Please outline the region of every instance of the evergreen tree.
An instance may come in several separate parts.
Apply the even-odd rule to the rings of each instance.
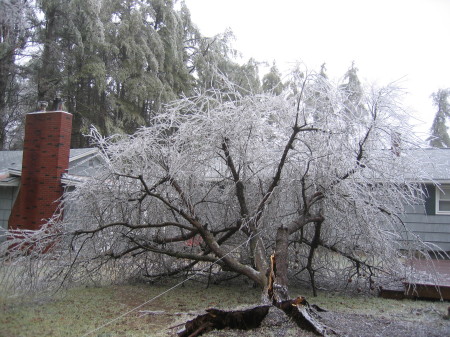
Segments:
[[[354,62],[353,62],[350,69],[345,73],[344,78],[345,83],[340,86],[340,89],[345,96],[345,111],[355,113],[356,111],[359,116],[364,116],[365,110],[363,102],[361,101],[363,96],[363,89],[360,81],[357,74],[358,72],[358,68],[356,68]]]
[[[141,126],[148,125],[163,104],[178,98],[184,94],[189,95],[195,87],[221,87],[216,77],[217,71],[241,86],[242,94],[259,93],[261,88],[258,73],[258,64],[253,58],[241,66],[233,60],[238,54],[230,45],[232,35],[231,30],[212,38],[203,37],[191,21],[189,10],[183,2],[176,8],[174,0],[37,0],[30,5],[24,0],[8,0],[7,4],[19,4],[13,8],[30,8],[42,20],[37,24],[35,40],[38,52],[31,59],[29,71],[26,75],[27,87],[35,88],[36,93],[28,96],[34,101],[52,101],[57,93],[61,95],[69,112],[74,115],[72,141],[72,147],[88,146],[85,135],[93,124],[105,135],[117,133],[132,133]],[[14,82],[8,77],[12,68],[19,69],[16,61],[7,50],[13,44],[5,40],[6,25],[2,16],[2,43],[0,49],[0,90],[2,94],[8,91],[3,89],[4,83],[19,83],[19,78]],[[6,116],[4,105],[0,104],[2,115]],[[21,46],[10,49],[16,51],[26,47]],[[6,98],[2,96],[0,102],[6,102]],[[5,137],[0,134],[0,144]],[[8,16],[22,20],[20,16]],[[24,40],[19,36],[16,41]],[[8,129],[3,125],[2,130]]]
[[[312,90],[311,94],[307,97],[306,101],[308,109],[312,109],[311,114],[315,122],[319,121],[327,118],[329,114],[333,113],[335,108],[331,102],[330,97],[332,97],[331,90],[331,85],[328,78],[326,71],[325,63],[321,65],[320,71],[314,78],[314,84],[311,86]]]
[[[235,63],[230,60],[230,64],[227,76],[234,83],[240,88],[240,93],[244,95],[260,93],[261,89],[261,83],[259,77],[259,63],[255,59],[251,58],[247,62],[241,65]]]
[[[275,94],[276,95],[280,95],[283,90],[284,90],[284,86],[281,79],[281,74],[278,69],[274,60],[272,67],[270,69],[269,73],[268,73],[263,76],[262,83],[262,88],[263,92],[271,92]]]
[[[62,86],[67,100],[67,107],[74,117],[73,124],[72,145],[76,147],[87,145],[84,135],[92,123],[101,129],[105,130],[105,121],[107,114],[108,95],[106,94],[107,78],[106,50],[105,31],[104,24],[101,19],[102,7],[102,1],[72,0],[69,5],[70,17],[69,24],[67,29],[71,34],[65,49],[69,51],[65,61],[64,72],[66,80]]]
[[[67,109],[74,114],[74,126],[72,146],[78,147],[87,145],[83,136],[92,123],[104,134],[127,132],[132,133],[139,127],[147,124],[163,104],[178,97],[183,93],[188,93],[193,84],[193,77],[189,73],[190,56],[185,46],[198,43],[190,38],[197,33],[190,20],[189,12],[183,3],[179,11],[175,10],[173,0],[104,0],[100,1],[64,0],[40,0],[39,7],[45,17],[40,34],[44,52],[35,66],[38,70],[35,79],[38,89],[38,99],[50,101],[58,89],[67,102]]]
[[[235,61],[239,55],[238,51],[232,47],[232,43],[234,36],[231,30],[228,30],[223,33],[217,35],[213,37],[203,37],[199,35],[195,36],[196,45],[188,45],[191,57],[189,62],[191,63],[190,72],[196,80],[195,86],[202,88],[214,88],[216,89],[224,87],[223,81],[224,77],[228,78],[231,82],[235,83],[239,86],[240,94],[245,95],[252,93],[259,93],[261,90],[261,85],[259,77],[259,64],[255,59],[251,58],[244,64],[240,64]],[[216,75],[221,73],[221,77]]]
[[[41,0],[38,4],[40,10],[44,16],[40,31],[40,40],[43,51],[41,55],[35,62],[35,80],[38,90],[38,100],[51,101],[58,92],[66,102],[66,108],[74,115],[72,141],[72,146],[78,147],[87,145],[83,135],[92,123],[103,131],[106,111],[104,102],[106,97],[104,93],[107,78],[106,73],[104,28],[100,16],[103,1],[87,0]]]
[[[228,30],[223,33],[217,35],[213,37],[200,37],[198,44],[190,47],[192,51],[192,66],[190,71],[197,80],[197,86],[204,88],[217,88],[221,87],[221,79],[216,78],[217,73],[228,75],[237,69],[237,64],[231,61],[238,54],[236,50],[232,48],[231,41],[235,38],[231,30]]]
[[[41,0],[38,4],[40,11],[45,15],[39,31],[40,36],[39,39],[43,47],[42,55],[37,66],[36,80],[37,84],[38,96],[38,101],[50,101],[55,97],[56,92],[60,90],[64,78],[63,73],[65,63],[64,56],[69,56],[69,51],[64,51],[64,45],[71,45],[67,42],[68,38],[64,33],[67,32],[66,27],[70,19],[66,1],[62,0]]]
[[[0,150],[14,147],[17,141],[16,137],[20,129],[23,113],[27,108],[28,103],[26,99],[28,92],[26,88],[25,78],[27,70],[23,60],[23,54],[29,45],[34,33],[34,27],[36,19],[32,8],[28,1],[23,0],[0,1],[0,113]],[[21,65],[17,62],[21,60]]]
[[[320,73],[319,73],[322,78],[327,79],[328,79],[328,77],[326,73],[326,63],[323,63],[321,66],[321,68]]]
[[[107,111],[104,121],[104,133],[109,134],[117,132],[133,133],[140,126],[147,125],[163,104],[175,99],[184,93],[188,94],[193,84],[193,78],[189,71],[190,58],[185,45],[197,43],[191,37],[197,33],[190,20],[189,12],[183,4],[179,11],[175,10],[173,1],[165,0],[105,0],[102,9],[107,49],[105,57],[107,83],[105,95],[106,99],[104,110]]]
[[[431,147],[444,148],[450,148],[450,139],[447,128],[446,124],[446,120],[450,115],[450,107],[448,98],[450,94],[450,89],[439,89],[437,92],[432,94],[433,103],[438,109],[431,128],[431,136],[429,139]]]

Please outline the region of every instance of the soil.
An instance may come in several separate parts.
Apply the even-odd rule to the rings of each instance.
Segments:
[[[373,337],[377,336],[396,337],[406,336],[409,337],[439,337],[450,336],[450,320],[437,316],[436,319],[425,322],[419,319],[415,321],[402,319],[401,317],[377,317],[365,314],[356,314],[342,313],[324,312],[320,313],[321,321],[329,326],[336,332],[337,336],[360,337]],[[295,325],[283,312],[276,308],[271,308],[269,313],[263,322],[260,328],[247,331],[239,330],[218,330],[202,335],[208,337],[264,337],[317,336],[314,333],[302,330]],[[421,315],[420,311],[416,315]]]

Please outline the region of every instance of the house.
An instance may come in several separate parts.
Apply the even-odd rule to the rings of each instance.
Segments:
[[[25,128],[24,151],[0,151],[0,229],[15,229],[36,230],[58,210],[58,201],[62,196],[65,187],[73,181],[91,176],[101,163],[98,150],[94,148],[80,149],[70,149],[70,143],[72,124],[72,115],[64,111],[40,111],[27,114]],[[0,232],[0,241],[5,240],[6,236]]]
[[[422,181],[427,197],[422,205],[406,206],[406,214],[403,219],[406,227],[410,230],[415,233],[424,241],[435,245],[445,251],[450,252],[450,149],[426,148],[428,149],[415,150],[411,153],[421,165],[427,176],[431,177],[434,181]]]

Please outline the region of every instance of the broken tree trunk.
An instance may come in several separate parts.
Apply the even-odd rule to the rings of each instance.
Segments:
[[[247,330],[255,329],[260,327],[269,312],[270,308],[275,307],[282,310],[298,327],[304,330],[310,331],[320,336],[339,336],[335,331],[319,321],[320,317],[314,308],[307,303],[304,297],[297,298],[281,302],[273,306],[269,305],[264,305],[258,306],[245,310],[226,311],[213,308],[206,310],[206,314],[200,315],[193,319],[185,323],[184,328],[178,332],[178,337],[195,337],[200,336],[214,330],[230,329]],[[280,328],[277,324],[274,328]]]
[[[289,233],[287,228],[283,227],[278,227],[276,235],[276,239],[275,254],[270,257],[271,264],[269,274],[269,281],[267,293],[273,305],[282,310],[301,328],[315,333],[322,336],[326,336],[330,334],[335,334],[335,332],[319,321],[320,317],[315,309],[311,307],[304,297],[298,297],[294,299],[289,299],[288,290],[288,243]]]
[[[288,228],[281,227],[277,230],[275,254],[270,257],[270,267],[268,273],[268,284],[264,291],[264,296],[268,299],[270,304],[258,306],[247,310],[225,311],[217,309],[208,309],[206,314],[197,316],[196,318],[186,323],[184,329],[177,333],[179,337],[195,337],[216,329],[237,329],[246,330],[258,328],[268,313],[271,306],[274,306],[280,309],[288,316],[302,329],[311,331],[321,336],[337,336],[336,332],[320,322],[320,317],[317,311],[325,311],[316,306],[310,306],[304,297],[298,297],[294,299],[289,299],[288,290]]]
[[[277,229],[276,237],[275,254],[270,257],[270,261],[269,278],[266,293],[271,303],[284,301],[289,299],[288,290],[288,241],[289,235],[287,227],[281,227]]]
[[[207,310],[207,314],[197,316],[196,318],[186,323],[184,329],[178,332],[178,337],[196,337],[215,329],[220,330],[227,328],[228,329],[250,330],[259,327],[262,321],[268,313],[270,306],[266,305],[267,306],[260,306],[246,310],[226,311],[212,308]]]
[[[337,333],[335,331],[319,321],[320,317],[316,311],[326,311],[316,306],[314,306],[318,309],[314,309],[312,305],[311,307],[304,297],[301,296],[294,299],[289,300],[276,303],[274,305],[282,310],[288,316],[302,329],[306,330],[311,331],[321,336],[330,336],[332,335],[337,336]]]

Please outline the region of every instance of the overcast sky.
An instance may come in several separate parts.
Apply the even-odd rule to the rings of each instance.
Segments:
[[[276,62],[280,70],[288,69],[296,61],[301,60],[311,69],[318,70],[325,61],[328,75],[333,78],[342,77],[354,60],[359,72],[360,79],[369,82],[375,82],[380,85],[399,80],[408,93],[406,104],[411,108],[415,116],[425,122],[417,131],[428,131],[436,110],[432,105],[430,95],[438,89],[450,87],[450,0],[185,0],[191,14],[193,22],[198,26],[203,35],[212,36],[231,28],[236,37],[235,48],[242,52],[245,60],[252,57],[259,61]]]

